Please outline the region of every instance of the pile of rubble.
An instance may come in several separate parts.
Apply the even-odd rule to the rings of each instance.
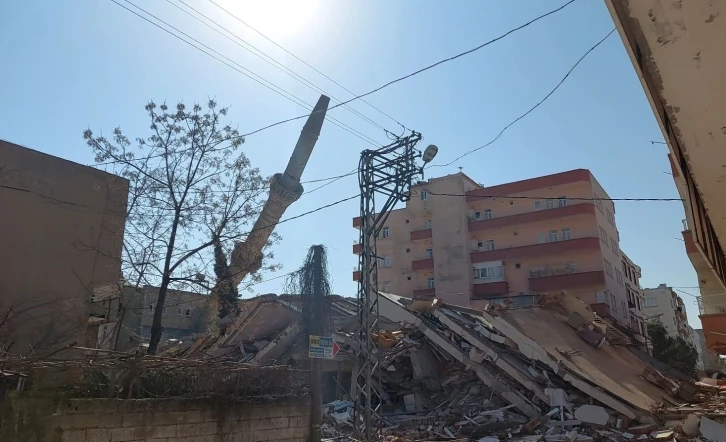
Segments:
[[[400,330],[383,332],[377,338],[381,365],[382,405],[380,409],[381,440],[400,442],[437,440],[494,442],[499,440],[564,442],[587,441],[726,441],[726,428],[719,422],[726,418],[726,392],[721,396],[722,385],[710,380],[691,383],[677,382],[639,360],[628,349],[610,341],[598,321],[592,321],[586,309],[570,298],[559,298],[554,305],[537,305],[534,309],[556,309],[542,314],[534,311],[520,315],[524,321],[542,320],[542,325],[555,318],[567,327],[550,330],[555,343],[555,333],[575,335],[568,348],[539,345],[550,340],[543,336],[527,335],[527,327],[515,328],[517,314],[507,316],[503,311],[482,312],[436,303],[422,311],[415,311],[400,298],[392,297],[382,304],[382,311],[402,319]],[[324,436],[330,440],[353,440],[353,402],[340,400],[324,406]],[[696,406],[683,403],[683,397],[702,402]],[[603,371],[586,369],[600,364]],[[661,405],[649,409],[654,402]]]

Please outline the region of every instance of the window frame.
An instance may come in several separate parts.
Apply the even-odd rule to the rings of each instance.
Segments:
[[[562,241],[566,241],[571,239],[571,229],[568,227],[566,227],[561,229],[561,233]]]

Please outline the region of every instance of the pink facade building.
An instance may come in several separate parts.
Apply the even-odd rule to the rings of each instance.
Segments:
[[[382,291],[418,298],[436,297],[455,305],[479,307],[489,302],[501,302],[508,298],[518,305],[531,303],[537,295],[567,291],[591,306],[593,310],[640,334],[645,333],[641,304],[630,294],[622,263],[633,263],[621,253],[613,203],[589,170],[579,169],[485,188],[462,173],[431,179],[413,186],[411,199],[406,206],[391,213],[377,243],[379,263],[379,286]],[[358,228],[361,219],[353,218],[353,226]],[[354,244],[353,253],[359,253],[360,247]]]

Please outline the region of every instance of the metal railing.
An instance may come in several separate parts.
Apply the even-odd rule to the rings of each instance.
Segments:
[[[593,270],[580,269],[576,267],[564,267],[560,268],[556,268],[536,269],[537,270],[529,269],[529,278],[539,278],[543,277],[556,276],[589,272]]]

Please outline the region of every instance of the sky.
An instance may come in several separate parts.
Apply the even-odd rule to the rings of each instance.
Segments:
[[[307,114],[303,108],[107,0],[55,2],[28,0],[21,2],[0,2],[0,85],[0,138],[83,164],[93,164],[93,156],[81,137],[84,128],[109,131],[119,125],[131,138],[147,135],[148,125],[143,107],[149,100],[194,104],[213,96],[220,105],[231,105],[229,117],[244,133],[290,117]],[[448,167],[435,169],[437,176],[462,171],[487,186],[579,168],[589,168],[612,198],[678,198],[667,157],[662,135],[617,31],[593,51],[543,105],[512,127],[497,142]],[[458,1],[412,0],[283,0],[245,1],[216,0],[243,20],[350,91],[361,94],[430,64],[477,46],[563,4],[565,0]],[[491,140],[501,129],[544,97],[588,49],[615,27],[603,0],[577,0],[566,8],[473,53],[431,69],[366,97],[366,101],[424,136],[423,143],[439,146],[438,160],[446,162]],[[681,239],[683,205],[677,202],[616,202],[616,220],[623,250],[642,268],[644,288],[666,283],[680,290],[692,327],[699,328],[696,276]],[[273,250],[283,270],[264,276],[270,279],[300,267],[310,244],[328,245],[334,292],[346,296],[356,296],[352,273],[358,262],[351,246],[359,237],[350,220],[359,213],[357,199],[279,225],[276,230],[284,238]],[[185,6],[177,0],[131,0],[139,6],[309,104],[315,104],[319,94],[180,11]],[[360,152],[374,145],[326,121],[302,180],[313,180],[347,173],[356,167]],[[183,0],[338,100],[353,96],[214,6],[209,0]],[[264,176],[283,171],[305,120],[298,120],[252,135],[242,147]],[[300,199],[287,210],[284,219],[359,193],[355,174]],[[388,142],[384,131],[341,107],[329,113],[380,145]],[[401,128],[391,119],[359,100],[350,106],[393,133]],[[284,277],[257,285],[251,294],[278,293],[283,289]]]

